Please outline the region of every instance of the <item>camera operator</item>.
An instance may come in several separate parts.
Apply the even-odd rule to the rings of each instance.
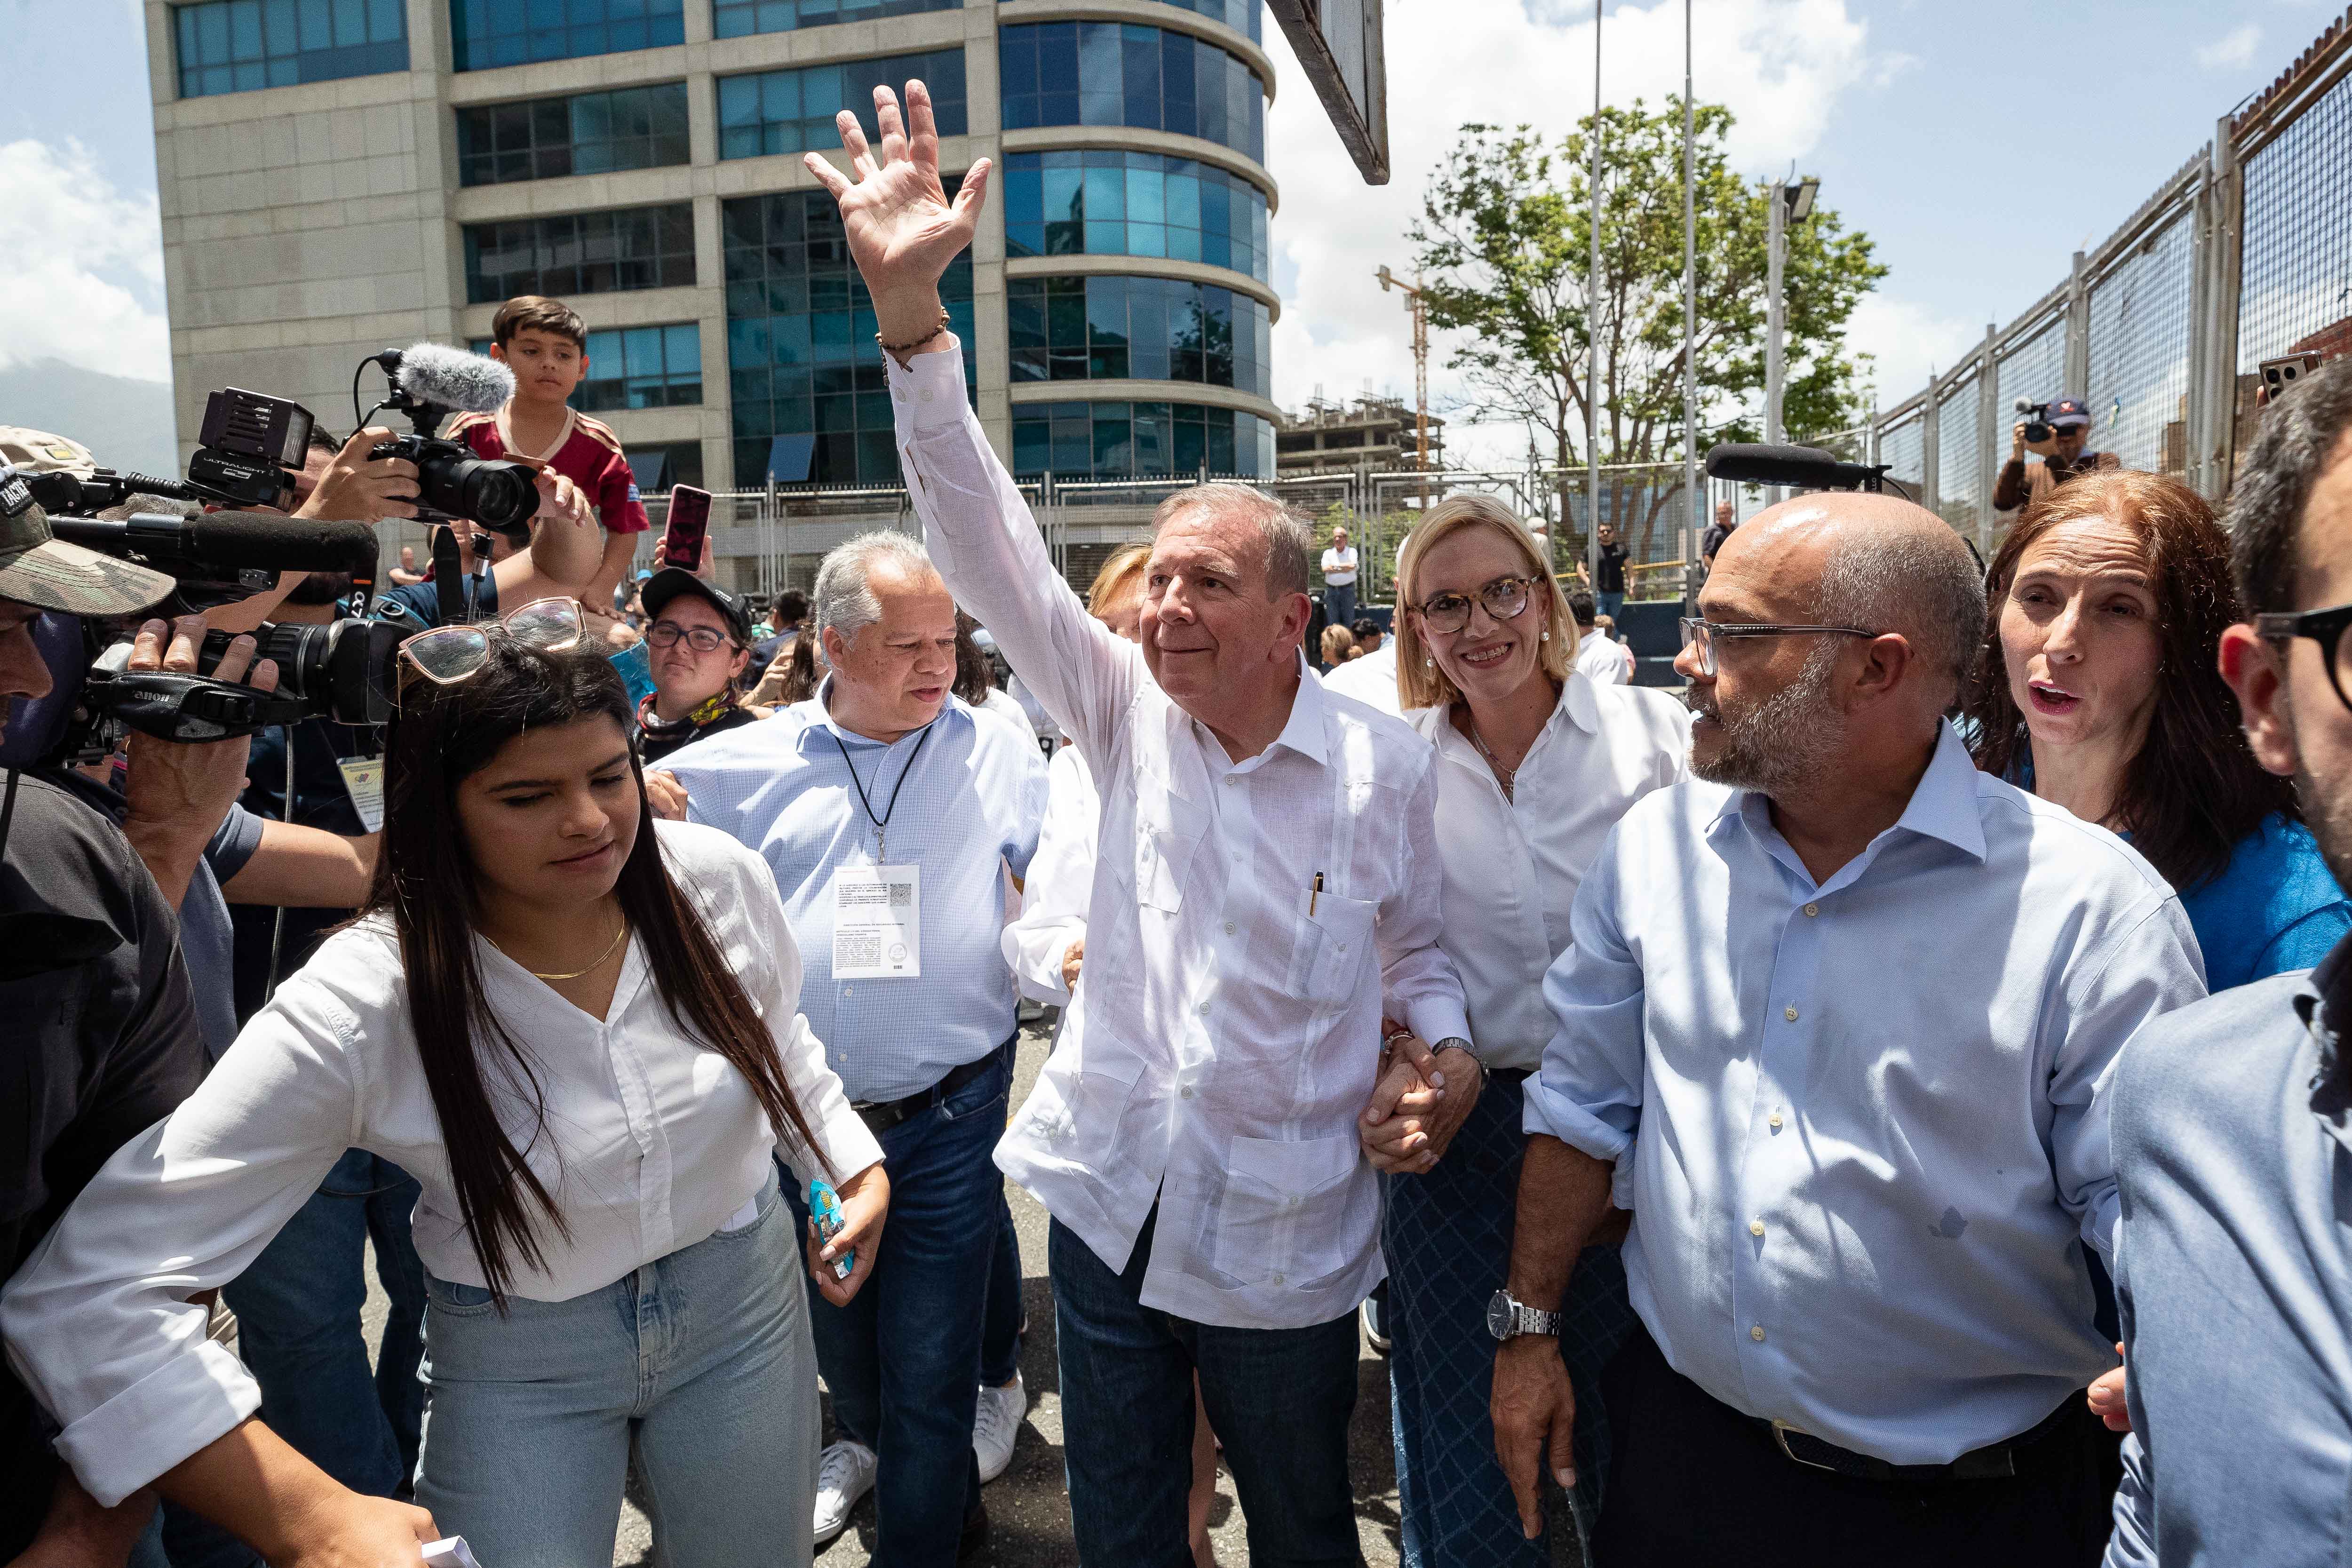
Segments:
[[[58,784],[9,770],[0,805],[0,1006],[11,1024],[11,1100],[19,1109],[0,1121],[0,1278],[16,1273],[95,1171],[123,1143],[173,1110],[204,1073],[203,1043],[170,904],[121,833]],[[32,630],[42,612],[88,616],[133,615],[173,592],[172,578],[56,541],[13,471],[0,465],[0,699],[39,700],[54,684]],[[0,1561],[121,1563],[154,1513],[153,1494],[138,1493],[112,1510],[100,1509],[57,1462],[41,1415],[15,1373],[0,1363]],[[0,706],[0,741],[13,713]]]
[[[2082,473],[2119,468],[2120,461],[2114,454],[2086,450],[2093,419],[2081,399],[2061,396],[2041,406],[2049,433],[2045,440],[2028,440],[2030,419],[2021,419],[2012,426],[2012,450],[1997,480],[1992,504],[1997,511],[2014,510]],[[2025,459],[2028,453],[2042,457],[2042,464],[2030,467]]]
[[[541,499],[529,542],[517,549],[511,539],[461,519],[452,523],[461,549],[464,580],[459,588],[467,619],[493,618],[502,604],[514,608],[547,597],[577,598],[603,561],[604,531],[583,493],[568,478],[542,468],[534,477]],[[437,573],[427,573],[425,581],[394,586],[380,595],[373,608],[374,617],[425,630],[443,624]],[[389,433],[379,429],[353,438],[384,439]],[[415,516],[414,506],[380,515]],[[326,513],[297,515],[366,515]]]
[[[382,428],[362,430],[342,444],[314,426],[302,470],[295,476],[295,518],[374,522],[385,518],[415,517],[417,472],[415,465],[402,458],[374,457],[373,446],[390,434]],[[285,571],[268,591],[208,612],[205,619],[212,628],[234,632],[253,631],[266,621],[289,618],[278,613],[310,574]],[[141,510],[177,511],[180,506],[137,496],[131,504],[101,514],[114,519]],[[272,511],[273,508],[254,505],[247,510]]]

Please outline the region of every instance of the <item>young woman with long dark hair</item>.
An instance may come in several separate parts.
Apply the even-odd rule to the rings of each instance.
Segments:
[[[400,712],[391,728],[385,838],[369,907],[282,987],[193,1098],[109,1163],[0,1302],[9,1356],[64,1429],[58,1446],[90,1493],[110,1504],[146,1484],[242,1535],[280,1568],[384,1568],[419,1563],[419,1542],[462,1533],[492,1568],[575,1568],[609,1560],[633,1443],[665,1560],[710,1568],[807,1561],[818,1450],[815,1367],[791,1217],[778,1193],[777,1156],[840,1187],[848,1229],[805,1262],[827,1299],[845,1302],[864,1283],[888,1201],[879,1153],[797,1010],[802,964],[771,875],[758,857],[708,827],[652,821],[629,741],[627,692],[566,601],[541,601],[492,626],[442,628],[405,644]],[[414,1235],[428,1272],[427,1412],[415,1507],[347,1492],[268,1431],[250,1377],[206,1336],[200,1294],[238,1275],[349,1146],[384,1155],[422,1182]],[[854,1247],[856,1268],[836,1279],[832,1259]]]
[[[2315,963],[2352,925],[2352,912],[2300,818],[2293,782],[2263,770],[2242,734],[2238,703],[2216,663],[2222,630],[2243,617],[2231,578],[2230,540],[2206,500],[2169,476],[2116,471],[2076,479],[2031,505],[1997,551],[1988,574],[1989,609],[1981,672],[1968,706],[1978,765],[2123,835],[2177,889],[2202,950],[2209,987],[2217,991]]]

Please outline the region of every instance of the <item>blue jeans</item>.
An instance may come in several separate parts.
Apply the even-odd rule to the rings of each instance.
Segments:
[[[991,1267],[985,1303],[979,1381],[984,1386],[1000,1387],[1011,1383],[1019,1371],[1024,1318],[1024,1278],[1015,1227],[1000,1182],[999,1238]]]
[[[1489,1405],[1496,1350],[1485,1316],[1488,1300],[1507,1275],[1524,1145],[1521,1076],[1498,1074],[1481,1095],[1442,1162],[1427,1174],[1384,1177],[1383,1243],[1390,1271],[1386,1325],[1393,1345],[1390,1363],[1402,1560],[1408,1568],[1473,1563],[1497,1568],[1541,1568],[1551,1560],[1548,1542],[1524,1539],[1511,1491],[1496,1455]],[[1599,1373],[1635,1325],[1617,1247],[1586,1248],[1563,1301],[1560,1347],[1576,1393],[1577,1525],[1585,1530],[1597,1511],[1608,1461],[1610,1426],[1599,1388]]]
[[[1328,624],[1352,629],[1357,598],[1356,584],[1328,584],[1324,592],[1324,604]]]
[[[1049,1265],[1055,1300],[1066,1464],[1076,1541],[1083,1568],[1188,1568],[1192,1561],[1187,1539],[1195,1372],[1212,1426],[1223,1440],[1245,1518],[1253,1568],[1361,1563],[1348,1469],[1348,1428],[1357,1395],[1358,1338],[1354,1311],[1318,1326],[1292,1330],[1242,1329],[1197,1323],[1141,1305],[1139,1296],[1157,1215],[1144,1224],[1124,1273],[1113,1273],[1076,1235],[1055,1221],[1049,1231]]]
[[[482,1289],[428,1279],[428,1399],[416,1498],[445,1534],[466,1536],[478,1560],[496,1568],[573,1568],[610,1563],[633,1445],[660,1563],[705,1568],[763,1568],[811,1561],[819,1434],[815,1362],[804,1307],[801,1233],[772,1179],[760,1198],[758,1220],[670,1254],[588,1294],[554,1303],[509,1297],[503,1317]]]
[[[1595,595],[1597,613],[1615,619],[1620,614],[1626,595],[1623,592],[1610,593],[1600,592]]]
[[[978,1464],[972,1442],[984,1310],[1006,1198],[992,1153],[1005,1127],[1011,1077],[1009,1049],[1003,1049],[986,1071],[939,1104],[878,1134],[892,1187],[890,1209],[874,1270],[850,1306],[839,1309],[812,1293],[809,1303],[816,1349],[841,1434],[877,1452],[876,1568],[950,1568],[963,1525],[981,1502]],[[805,1211],[795,1193],[795,1212],[805,1225]]]

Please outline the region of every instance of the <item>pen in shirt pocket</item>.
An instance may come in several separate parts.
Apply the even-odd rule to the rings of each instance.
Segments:
[[[1315,875],[1313,886],[1310,892],[1309,914],[1311,918],[1316,912],[1317,902],[1320,893],[1325,888],[1325,874],[1318,870]]]

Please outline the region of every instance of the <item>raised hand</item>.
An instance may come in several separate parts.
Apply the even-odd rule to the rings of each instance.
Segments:
[[[898,98],[886,85],[875,88],[874,100],[882,141],[878,151],[870,147],[854,113],[844,110],[835,121],[856,179],[845,178],[818,153],[805,154],[804,163],[839,205],[853,258],[875,302],[880,335],[886,343],[913,343],[936,331],[941,311],[937,284],[950,264],[971,244],[991,167],[985,157],[972,163],[951,202],[945,192],[939,173],[939,141],[931,101],[924,83],[915,79],[906,84],[906,120],[902,122]]]

